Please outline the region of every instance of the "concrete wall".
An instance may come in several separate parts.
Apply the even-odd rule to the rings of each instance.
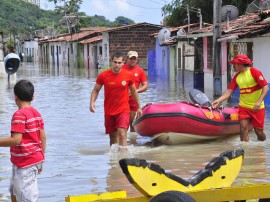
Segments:
[[[109,34],[106,32],[102,34],[103,38],[102,45],[102,58],[100,62],[101,67],[105,67],[110,65],[109,46],[110,46],[109,41]]]
[[[24,61],[33,62],[38,62],[39,60],[39,50],[37,38],[36,40],[30,41],[25,41],[23,46],[24,60]]]
[[[156,70],[155,75],[158,77],[164,78],[168,78],[169,74],[170,66],[170,46],[160,46],[157,38],[156,43]]]
[[[84,55],[85,67],[88,68],[93,69],[102,68],[104,65],[104,63],[102,59],[102,42],[98,42],[100,43],[89,44],[85,44],[84,47]]]
[[[270,45],[269,47],[270,41],[270,37],[259,37],[261,38],[253,39],[253,65],[262,72],[265,78],[269,83],[270,81]]]
[[[181,61],[178,61],[177,63],[181,62],[178,65],[179,68],[180,66],[182,70],[183,66],[184,65],[185,65],[184,69],[190,71],[194,71],[194,56],[190,56],[195,54],[194,51],[194,46],[192,46],[185,41],[179,41],[177,47],[181,49],[180,58],[181,56]],[[183,57],[184,56],[186,57]]]

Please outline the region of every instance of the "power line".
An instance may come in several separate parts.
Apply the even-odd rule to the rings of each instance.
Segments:
[[[137,7],[145,9],[157,9],[161,10],[161,8],[153,8],[145,7],[137,5],[132,4],[123,0],[118,0],[120,1],[127,4],[131,6]]]
[[[153,0],[147,0],[154,3],[159,4],[164,6],[165,3],[161,3]]]

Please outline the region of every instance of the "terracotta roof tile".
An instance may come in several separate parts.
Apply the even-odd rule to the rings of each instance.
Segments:
[[[126,25],[117,27],[111,28],[108,29],[103,31],[104,32],[111,32],[121,30],[130,28],[135,27],[144,26],[149,25],[147,26],[159,27],[161,28],[162,26],[160,25],[152,24],[144,22],[143,23],[139,23]]]
[[[94,37],[80,41],[80,43],[85,44],[90,43],[94,43],[102,41],[103,37],[101,36],[98,36]]]
[[[80,28],[80,31],[90,31],[101,32],[106,30],[110,28],[107,27],[83,27],[85,28]]]
[[[219,38],[222,38],[230,36],[238,36],[238,38],[251,37],[252,37],[257,34],[260,34],[265,31],[269,30],[270,22],[270,18],[268,19],[270,12],[270,10],[266,10],[259,13],[252,13],[240,16],[240,17],[227,23],[228,22],[223,22],[221,23],[222,31],[222,36]],[[192,30],[188,33],[191,34],[206,33],[213,32],[213,25],[208,27],[200,29]]]

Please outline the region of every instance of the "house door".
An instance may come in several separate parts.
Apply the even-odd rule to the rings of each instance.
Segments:
[[[230,61],[238,54],[244,54],[248,55],[251,60],[252,60],[253,56],[252,48],[253,46],[253,42],[232,42],[234,43],[230,43],[228,47],[229,48],[228,52],[228,56],[227,61],[228,61],[227,72],[227,85],[229,86],[230,83],[235,73],[233,69],[233,65],[230,65],[229,62]]]
[[[90,54],[89,51],[90,53],[89,49],[89,47],[90,49],[89,44],[87,44],[87,69],[91,68],[90,67]]]
[[[59,67],[59,46],[56,46],[56,57],[57,63],[57,67]]]
[[[70,49],[68,47],[68,54],[67,52],[68,60],[68,68],[70,65],[70,50],[69,52]]]

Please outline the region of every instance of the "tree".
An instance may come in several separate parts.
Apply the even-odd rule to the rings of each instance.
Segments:
[[[136,23],[134,21],[122,16],[118,16],[113,23],[113,27],[115,27],[125,25],[132,24]]]
[[[77,13],[79,11],[80,5],[81,4],[83,0],[47,0],[50,2],[54,2],[54,3],[56,7],[55,6],[55,11],[57,11],[58,12],[67,15],[65,14]],[[57,4],[59,3],[60,5]]]

